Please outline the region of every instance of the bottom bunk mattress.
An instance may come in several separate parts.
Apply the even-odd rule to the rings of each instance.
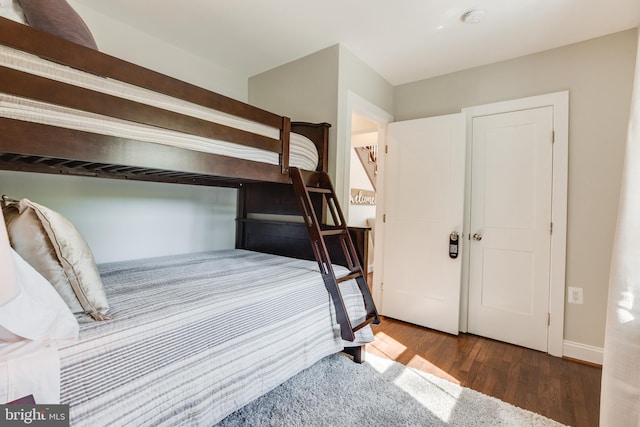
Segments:
[[[333,306],[315,262],[301,260],[242,250],[226,250],[212,252],[103,264],[99,267],[110,306],[111,320],[97,322],[85,317],[80,319],[80,341],[60,349],[61,371],[61,403],[70,404],[70,425],[201,425],[210,426],[327,355],[340,351],[346,345],[359,345],[373,340],[371,328],[359,330],[353,343],[342,342]],[[365,316],[362,298],[354,280],[340,284],[353,322]]]

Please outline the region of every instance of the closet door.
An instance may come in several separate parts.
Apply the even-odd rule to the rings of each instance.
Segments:
[[[549,106],[478,117],[473,118],[472,150],[471,223],[468,329],[471,333],[547,352],[550,276],[553,152],[553,107]]]

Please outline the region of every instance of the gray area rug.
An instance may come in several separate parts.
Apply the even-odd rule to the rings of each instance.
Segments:
[[[382,426],[562,426],[556,422],[535,413],[518,408],[497,399],[457,385],[434,376],[370,354],[366,354],[366,363],[358,366],[343,354],[336,354],[325,358],[275,389],[224,419],[216,426],[347,426],[351,425]]]

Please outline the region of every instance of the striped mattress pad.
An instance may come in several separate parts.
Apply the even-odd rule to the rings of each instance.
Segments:
[[[111,426],[176,425],[203,425],[210,426],[327,355],[340,351],[346,345],[359,345],[373,340],[371,329],[367,327],[357,332],[356,342],[346,343],[341,340],[333,306],[315,262],[241,250],[219,251],[104,264],[99,267],[111,309],[111,320],[97,322],[83,316],[79,318],[81,328],[79,342],[60,349],[61,371],[61,403],[69,404],[71,425]],[[353,322],[365,315],[362,297],[354,280],[340,284]]]

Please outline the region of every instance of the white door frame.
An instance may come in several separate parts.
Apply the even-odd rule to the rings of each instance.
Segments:
[[[564,322],[566,251],[567,207],[568,149],[569,117],[568,113],[569,101],[569,91],[548,94],[502,102],[464,108],[462,110],[467,116],[467,154],[465,196],[465,231],[464,238],[468,240],[470,228],[471,172],[471,160],[472,124],[475,117],[549,106],[553,107],[554,142],[553,151],[552,209],[553,232],[551,238],[549,310],[550,322],[548,332],[548,353],[554,356],[562,357]],[[469,264],[469,245],[463,245],[463,258],[460,321],[460,330],[466,333],[468,326]]]
[[[344,140],[346,142],[342,148],[342,157],[344,161],[344,176],[349,177],[351,153],[352,148],[351,143],[352,113],[355,113],[378,125],[378,139],[379,155],[377,161],[376,206],[376,218],[375,227],[376,233],[373,260],[382,260],[382,250],[384,242],[383,215],[382,209],[385,205],[384,192],[384,149],[386,142],[387,125],[394,120],[394,116],[351,91],[347,91],[347,97],[346,120]],[[380,282],[382,275],[383,263],[377,262],[374,267],[373,276],[372,295],[375,303],[379,308],[381,304]],[[348,195],[350,194],[349,179],[345,178],[342,181],[342,194],[346,195],[344,203],[348,202]]]

